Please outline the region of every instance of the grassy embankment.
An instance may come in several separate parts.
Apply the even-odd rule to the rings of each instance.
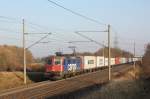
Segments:
[[[120,75],[121,76],[114,76],[112,82],[101,87],[100,88],[95,90],[95,91],[90,92],[87,94],[83,96],[82,97],[82,94],[80,98],[75,98],[78,99],[150,99],[150,80],[148,76],[145,77],[145,73],[144,73],[142,68],[139,66],[137,66],[135,72],[133,69],[125,73]],[[136,71],[136,76],[135,74]]]
[[[91,86],[91,87],[79,90],[75,92],[70,93],[63,95],[58,96],[49,98],[50,99],[150,99],[150,79],[146,78],[145,77],[144,73],[142,69],[139,65],[136,65],[136,70],[132,69],[124,73],[120,73],[116,74],[113,75],[113,79],[110,83],[102,85]],[[136,71],[136,76],[135,74]]]
[[[0,72],[0,91],[7,89],[13,88],[17,87],[22,86],[24,85],[23,78],[23,73],[21,72]],[[32,82],[27,76],[27,82],[28,84],[32,83]]]

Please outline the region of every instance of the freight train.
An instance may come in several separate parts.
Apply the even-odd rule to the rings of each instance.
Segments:
[[[45,63],[45,67],[46,71],[45,76],[51,79],[57,79],[66,78],[66,77],[75,75],[87,72],[90,72],[105,68],[109,67],[108,66],[108,58],[106,58],[102,56],[53,56],[49,57],[46,64]],[[132,63],[133,61],[137,61],[140,59],[136,58],[129,58],[121,57],[117,57],[115,58],[111,58],[110,63],[113,66],[121,64],[130,63]]]

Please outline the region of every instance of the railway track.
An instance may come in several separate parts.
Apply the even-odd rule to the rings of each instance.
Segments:
[[[78,90],[86,87],[98,84],[102,84],[103,83],[108,82],[108,69],[103,69],[105,70],[101,70],[94,72],[80,75],[70,78],[69,78],[62,80],[52,82],[48,81],[38,83],[29,85],[22,87],[18,88],[5,91],[0,93],[0,99],[45,99],[47,97],[56,96],[54,95],[64,94]],[[119,72],[119,73],[124,72],[132,68],[132,65],[123,65],[121,66],[117,66],[112,68],[112,74],[114,74],[114,75]]]

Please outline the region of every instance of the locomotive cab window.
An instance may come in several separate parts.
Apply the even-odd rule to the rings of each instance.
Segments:
[[[61,62],[60,58],[56,58],[55,61],[55,65],[60,65],[61,63]]]

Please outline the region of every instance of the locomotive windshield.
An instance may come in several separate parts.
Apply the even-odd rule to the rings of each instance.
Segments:
[[[47,64],[50,65],[52,65],[52,59],[48,59],[50,60],[47,60]]]
[[[55,61],[55,65],[60,65],[61,63],[61,59],[60,58],[56,58]]]

